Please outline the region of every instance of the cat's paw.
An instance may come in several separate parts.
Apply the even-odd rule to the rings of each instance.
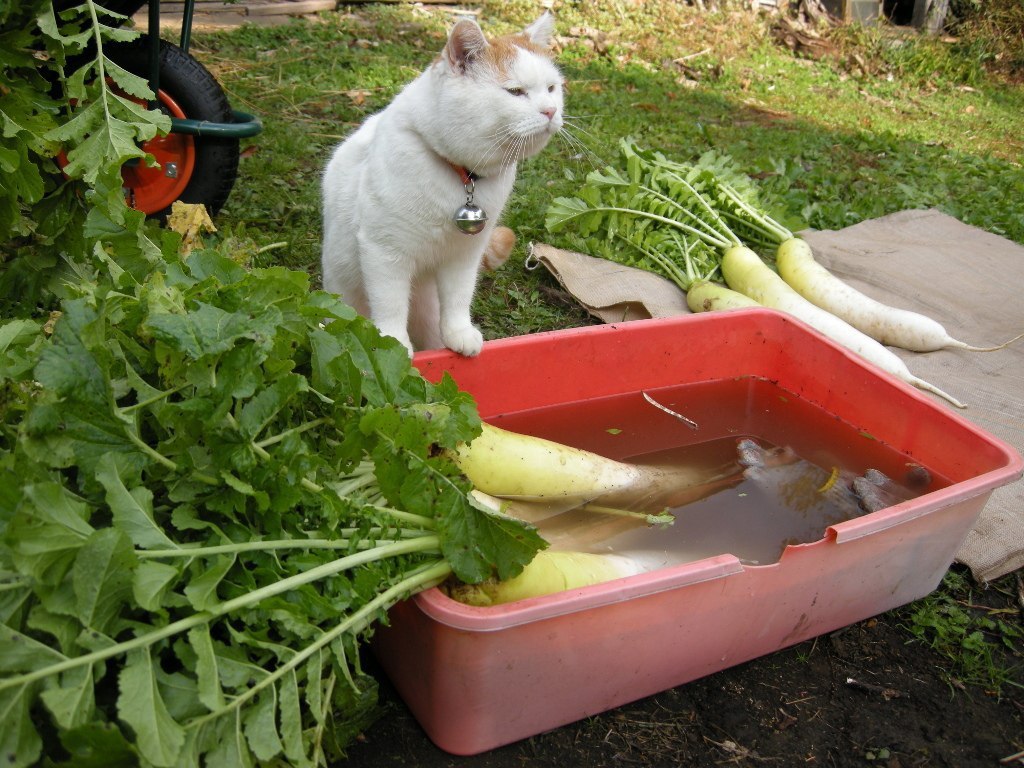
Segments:
[[[481,332],[475,327],[471,325],[467,325],[456,328],[450,328],[442,330],[442,339],[446,347],[459,354],[469,357],[478,355],[482,349],[483,339]]]

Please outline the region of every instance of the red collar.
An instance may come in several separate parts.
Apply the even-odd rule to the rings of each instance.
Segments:
[[[474,183],[480,179],[476,174],[470,171],[463,166],[457,165],[455,163],[449,162],[450,167],[458,174],[463,184],[466,185]]]

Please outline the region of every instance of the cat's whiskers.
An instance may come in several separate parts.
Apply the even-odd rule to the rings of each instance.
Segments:
[[[571,155],[571,159],[577,160],[582,168],[585,160],[592,171],[609,164],[590,148],[587,143],[577,136],[573,135],[574,130],[583,134],[589,139],[593,140],[593,135],[579,126],[566,121],[558,133],[558,138],[564,145]]]
[[[596,140],[595,135],[583,127],[582,123],[580,121],[584,119],[584,116],[572,115],[565,115],[563,119],[563,129],[571,128],[586,136],[589,139]]]
[[[476,167],[481,167],[489,163],[496,153],[501,152],[501,164],[504,168],[516,165],[523,157],[525,147],[531,136],[522,134],[515,126],[504,125],[500,127],[491,134],[485,137],[491,144]]]
[[[494,156],[505,147],[505,140],[499,139],[491,142],[489,147],[484,154],[480,161],[470,170],[477,170],[489,164]]]

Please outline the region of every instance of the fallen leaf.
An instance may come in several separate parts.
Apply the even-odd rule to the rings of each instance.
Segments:
[[[344,92],[344,95],[348,97],[354,106],[362,106],[371,92],[369,90],[361,89],[352,89]]]
[[[52,335],[56,323],[62,315],[61,311],[55,310],[50,312],[47,320],[42,329],[47,336]]]
[[[174,201],[167,222],[167,227],[183,236],[180,250],[181,256],[186,256],[195,248],[203,246],[202,233],[212,233],[217,231],[204,205],[200,204],[191,204],[180,201]]]

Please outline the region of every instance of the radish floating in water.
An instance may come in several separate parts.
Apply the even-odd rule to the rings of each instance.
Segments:
[[[865,295],[844,282],[815,260],[811,248],[804,240],[794,237],[783,241],[776,251],[776,263],[780,276],[805,299],[841,318],[854,327],[881,343],[917,352],[926,352],[949,348],[954,348],[972,351],[993,351],[1001,349],[1022,338],[1024,333],[1000,345],[988,347],[973,346],[951,337],[940,323],[920,313],[888,306]]]
[[[491,606],[576,589],[654,570],[666,564],[660,559],[649,561],[641,555],[592,553],[568,551],[542,551],[515,577],[502,581],[492,579],[473,585],[457,584],[449,587],[449,595],[460,602],[477,606]]]
[[[582,503],[598,499],[628,498],[632,506],[658,503],[664,505],[664,500],[695,486],[700,486],[716,478],[684,471],[619,462],[591,452],[533,436],[512,432],[484,423],[482,433],[470,442],[459,447],[452,458],[478,491],[501,498],[534,501],[574,501]]]
[[[666,511],[703,498],[739,481],[742,468],[733,460],[716,467],[665,467],[621,462],[561,443],[503,429],[484,423],[482,434],[460,448],[451,456],[475,488],[471,494],[476,503],[491,513],[500,513],[531,524],[553,549],[580,550],[601,546],[607,540],[632,528],[673,524],[675,518]]]
[[[690,554],[672,547],[649,544],[616,549],[614,535],[622,530],[606,530],[601,522],[592,525],[589,518],[571,510],[564,499],[557,502],[504,501],[473,491],[478,501],[493,511],[531,520],[551,548],[538,553],[517,576],[504,580],[494,578],[470,585],[450,581],[444,588],[452,598],[474,606],[491,606],[583,588],[692,561]],[[908,485],[898,484],[877,469],[869,469],[861,477],[835,466],[830,471],[800,458],[790,447],[765,447],[746,437],[738,441],[736,459],[714,491],[736,486],[746,478],[770,494],[784,499],[787,506],[802,515],[821,520],[822,532],[825,526],[905,501],[923,490],[931,481],[926,469],[917,466],[908,475]],[[686,525],[686,506],[676,509],[679,525]]]
[[[569,499],[591,499],[614,492],[627,490],[648,482],[638,467],[614,461],[592,453],[543,439],[508,431],[484,422],[481,434],[470,442],[459,447],[453,458],[477,490],[499,497],[538,500]]]
[[[902,360],[881,344],[830,312],[820,308],[803,297],[766,265],[756,253],[742,245],[728,249],[722,259],[722,273],[729,286],[762,304],[790,314],[894,376],[907,383],[940,396],[959,408],[966,407],[960,401],[929,383],[913,375]]]

